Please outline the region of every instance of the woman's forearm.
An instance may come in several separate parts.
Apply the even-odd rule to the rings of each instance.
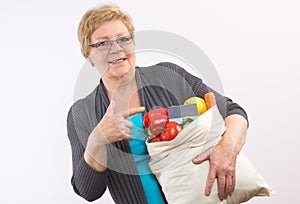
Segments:
[[[105,170],[106,169],[107,159],[107,152],[106,147],[104,143],[99,142],[99,139],[96,139],[97,136],[98,138],[101,133],[100,133],[98,127],[97,129],[97,125],[90,135],[88,140],[84,154],[84,159],[89,166],[95,170],[101,172]]]
[[[225,122],[226,130],[222,138],[221,143],[221,144],[225,145],[230,148],[237,155],[241,150],[246,140],[247,129],[248,123],[246,119],[242,116],[238,114],[234,114],[225,118]]]

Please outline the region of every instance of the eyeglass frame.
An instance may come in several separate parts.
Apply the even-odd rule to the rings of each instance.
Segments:
[[[102,41],[92,44],[89,45],[90,47],[95,48],[99,50],[107,50],[111,48],[113,43],[114,42],[115,42],[121,47],[125,45],[130,44],[134,39],[133,34],[131,33],[124,33],[127,35],[123,36],[120,36],[115,39],[111,39]],[[130,38],[127,43],[122,45],[122,41],[121,40],[124,38]],[[107,48],[104,48],[99,45],[102,43],[109,43]],[[121,42],[121,44],[119,43]]]

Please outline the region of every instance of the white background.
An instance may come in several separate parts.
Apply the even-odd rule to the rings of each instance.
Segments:
[[[248,202],[252,204],[268,204],[297,203],[299,196],[299,148],[300,127],[299,122],[300,52],[300,3],[295,0],[258,0],[176,1],[172,0],[126,1],[115,1],[134,18],[136,30],[155,29],[179,34],[197,44],[208,56],[214,64],[222,80],[223,86],[226,94],[245,108],[249,115],[250,124],[247,142],[243,151],[277,193],[272,198],[255,198]],[[1,0],[0,13],[1,36],[0,41],[0,67],[1,72],[0,79],[1,99],[0,113],[1,117],[0,180],[0,203],[6,204],[29,203],[43,204],[88,203],[73,192],[70,182],[71,174],[71,151],[66,132],[66,114],[73,101],[74,86],[79,73],[85,61],[81,54],[76,34],[78,22],[86,10],[104,1],[87,0],[83,1],[47,1],[29,0],[25,1]],[[112,203],[108,193],[94,203]]]

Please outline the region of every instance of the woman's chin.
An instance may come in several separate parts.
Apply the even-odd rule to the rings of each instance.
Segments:
[[[112,75],[116,78],[119,79],[123,79],[121,78],[125,79],[129,77],[130,77],[130,74],[131,76],[133,72],[134,74],[133,69],[131,69],[127,67],[118,67],[117,69],[111,70],[110,70]]]

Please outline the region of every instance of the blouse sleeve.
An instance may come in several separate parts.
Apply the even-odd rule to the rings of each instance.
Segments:
[[[102,196],[106,189],[106,170],[102,172],[96,171],[89,166],[85,161],[83,157],[85,149],[85,145],[88,137],[90,133],[88,129],[82,120],[80,120],[80,112],[78,108],[74,107],[75,103],[70,110],[68,114],[67,123],[67,130],[68,136],[71,146],[72,154],[73,174],[71,179],[71,183],[75,192],[82,197],[88,201],[93,201],[97,199]]]
[[[222,115],[224,119],[229,116],[235,114],[237,114],[243,116],[247,121],[248,123],[248,117],[246,112],[241,106],[234,102],[229,98],[225,96],[224,96],[208,86],[199,78],[191,74],[184,69],[177,65],[172,63],[167,62],[163,62],[156,65],[166,67],[174,71],[180,75],[192,88],[195,95],[199,97],[204,98],[205,93],[209,92],[213,92],[216,98],[217,105],[221,115]]]

